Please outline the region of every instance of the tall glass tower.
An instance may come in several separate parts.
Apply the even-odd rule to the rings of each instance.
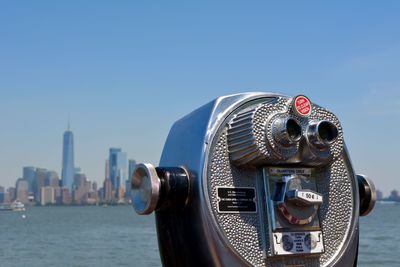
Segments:
[[[124,152],[119,148],[110,148],[109,153],[109,173],[112,184],[112,189],[117,190],[121,187],[125,187],[125,183],[127,178],[127,156],[125,152]]]
[[[67,187],[69,190],[69,192],[72,192],[72,184],[73,186],[75,168],[74,167],[74,159],[73,138],[73,134],[71,130],[70,132],[69,125],[68,123],[68,129],[64,132],[63,139],[63,147],[62,168],[62,183],[63,187]]]
[[[34,167],[26,166],[28,167],[23,167],[23,177],[27,182],[28,180],[28,191],[31,192],[35,192],[34,188],[35,176],[35,169]]]

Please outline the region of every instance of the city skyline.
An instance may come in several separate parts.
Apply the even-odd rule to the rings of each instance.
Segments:
[[[74,162],[74,136],[68,121],[68,126],[63,135],[61,179],[56,171],[38,167],[28,166],[22,166],[23,177],[16,179],[14,186],[5,186],[0,183],[0,204],[4,203],[8,204],[15,201],[19,201],[23,204],[38,205],[71,205],[115,204],[124,204],[130,202],[130,179],[127,174],[132,174],[137,162],[132,159],[128,160],[127,155],[121,148],[109,148],[109,156],[106,162],[103,183],[103,187],[98,188],[98,182],[89,180],[79,167],[75,167]]]
[[[126,2],[112,3],[93,1],[56,3],[44,0],[39,3],[23,2],[0,3],[0,20],[2,39],[0,46],[0,119],[2,127],[0,134],[0,184],[11,185],[21,176],[21,166],[45,166],[60,172],[62,161],[60,151],[60,135],[65,129],[65,122],[70,119],[74,134],[80,138],[75,141],[75,162],[82,167],[89,178],[102,184],[104,175],[104,161],[111,147],[120,147],[139,162],[148,162],[157,166],[169,129],[175,121],[219,96],[251,91],[278,92],[293,96],[304,93],[312,102],[327,108],[337,115],[343,126],[345,140],[356,172],[368,175],[386,195],[393,188],[400,188],[400,179],[396,176],[400,144],[395,141],[400,128],[396,121],[400,114],[400,80],[398,74],[400,67],[400,36],[397,26],[400,22],[399,2],[372,3],[312,3],[257,2],[251,5],[227,1],[199,4],[184,4],[174,1],[157,5],[149,3]]]
[[[110,147],[108,150],[108,156],[105,154],[106,162],[106,170],[102,176],[90,179],[97,183],[103,183],[104,179],[111,178],[113,188],[121,185],[126,186],[125,183],[121,183],[122,180],[125,181],[129,179],[129,175],[133,172],[133,168],[136,164],[136,160],[127,157],[127,153],[120,148]],[[59,177],[63,187],[71,188],[74,182],[74,175],[77,173],[81,173],[81,167],[76,167],[74,159],[74,136],[73,132],[70,128],[70,122],[68,121],[67,129],[63,134],[61,158],[62,163],[59,172],[62,175]],[[16,187],[16,183],[20,178],[28,181],[29,191],[35,191],[35,189],[31,188],[35,177],[35,173],[36,169],[43,170],[47,172],[52,172],[58,175],[57,168],[47,167],[42,164],[37,165],[35,164],[26,164],[26,166],[21,166],[20,169],[22,170],[21,175],[17,175],[13,182],[13,180],[9,179],[10,183],[6,183],[0,180],[0,186],[7,188],[12,187]],[[114,162],[109,170],[109,164],[111,158]],[[64,179],[64,176],[68,176],[69,177]],[[63,167],[67,165],[67,169]]]

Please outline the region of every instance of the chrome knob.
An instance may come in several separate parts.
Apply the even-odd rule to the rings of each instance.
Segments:
[[[323,202],[323,196],[315,191],[316,188],[309,182],[307,178],[301,175],[290,175],[282,177],[279,196],[281,197],[277,202],[277,207],[281,214],[290,224],[301,225],[305,225],[311,223],[314,219],[320,206]]]
[[[133,172],[131,185],[132,191],[132,203],[135,210],[138,214],[143,215],[149,214],[156,210],[164,210],[168,209],[181,210],[187,205],[190,188],[190,184],[188,172],[182,167],[159,167],[155,168],[152,164],[138,164]]]
[[[376,192],[374,184],[367,176],[363,175],[357,175],[358,184],[359,190],[360,210],[359,209],[360,215],[361,216],[365,216],[369,214],[373,209],[375,205],[376,199]]]
[[[160,194],[161,181],[157,174],[155,167],[153,165],[146,163],[142,164],[138,164],[135,169],[133,173],[131,185],[132,191],[132,203],[136,212],[141,215],[153,213],[152,212],[156,209]]]

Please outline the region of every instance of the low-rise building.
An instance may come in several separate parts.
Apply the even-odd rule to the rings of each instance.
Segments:
[[[71,197],[71,195],[68,187],[63,187],[61,190],[61,203],[64,205],[70,205],[72,200]]]
[[[41,188],[41,194],[40,192],[41,198],[41,202],[40,200],[41,205],[55,204],[55,192],[53,187],[49,186],[45,186]]]

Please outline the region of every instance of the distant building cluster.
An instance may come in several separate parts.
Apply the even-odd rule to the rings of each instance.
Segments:
[[[109,157],[106,161],[105,166],[105,179],[103,183],[103,187],[101,189],[102,202],[112,204],[122,204],[130,201],[131,195],[130,185],[131,183],[131,178],[136,165],[136,161],[131,159],[127,161],[127,155],[119,148],[110,148],[109,153]]]
[[[382,192],[379,190],[376,191],[376,197],[378,201],[389,201],[400,202],[400,200],[399,191],[394,189],[394,190],[391,191],[389,196],[388,197],[384,197]]]
[[[103,183],[103,187],[98,188],[97,182],[91,182],[81,170],[74,165],[74,146],[73,133],[69,129],[64,133],[63,140],[63,145],[61,179],[56,171],[46,169],[28,166],[22,168],[22,178],[18,178],[14,187],[6,188],[0,186],[0,204],[7,204],[17,200],[25,204],[38,205],[84,205],[107,204],[122,204],[130,202],[130,178],[136,165],[136,160],[127,160],[127,154],[119,148],[110,148],[109,155],[105,165],[105,178]]]

